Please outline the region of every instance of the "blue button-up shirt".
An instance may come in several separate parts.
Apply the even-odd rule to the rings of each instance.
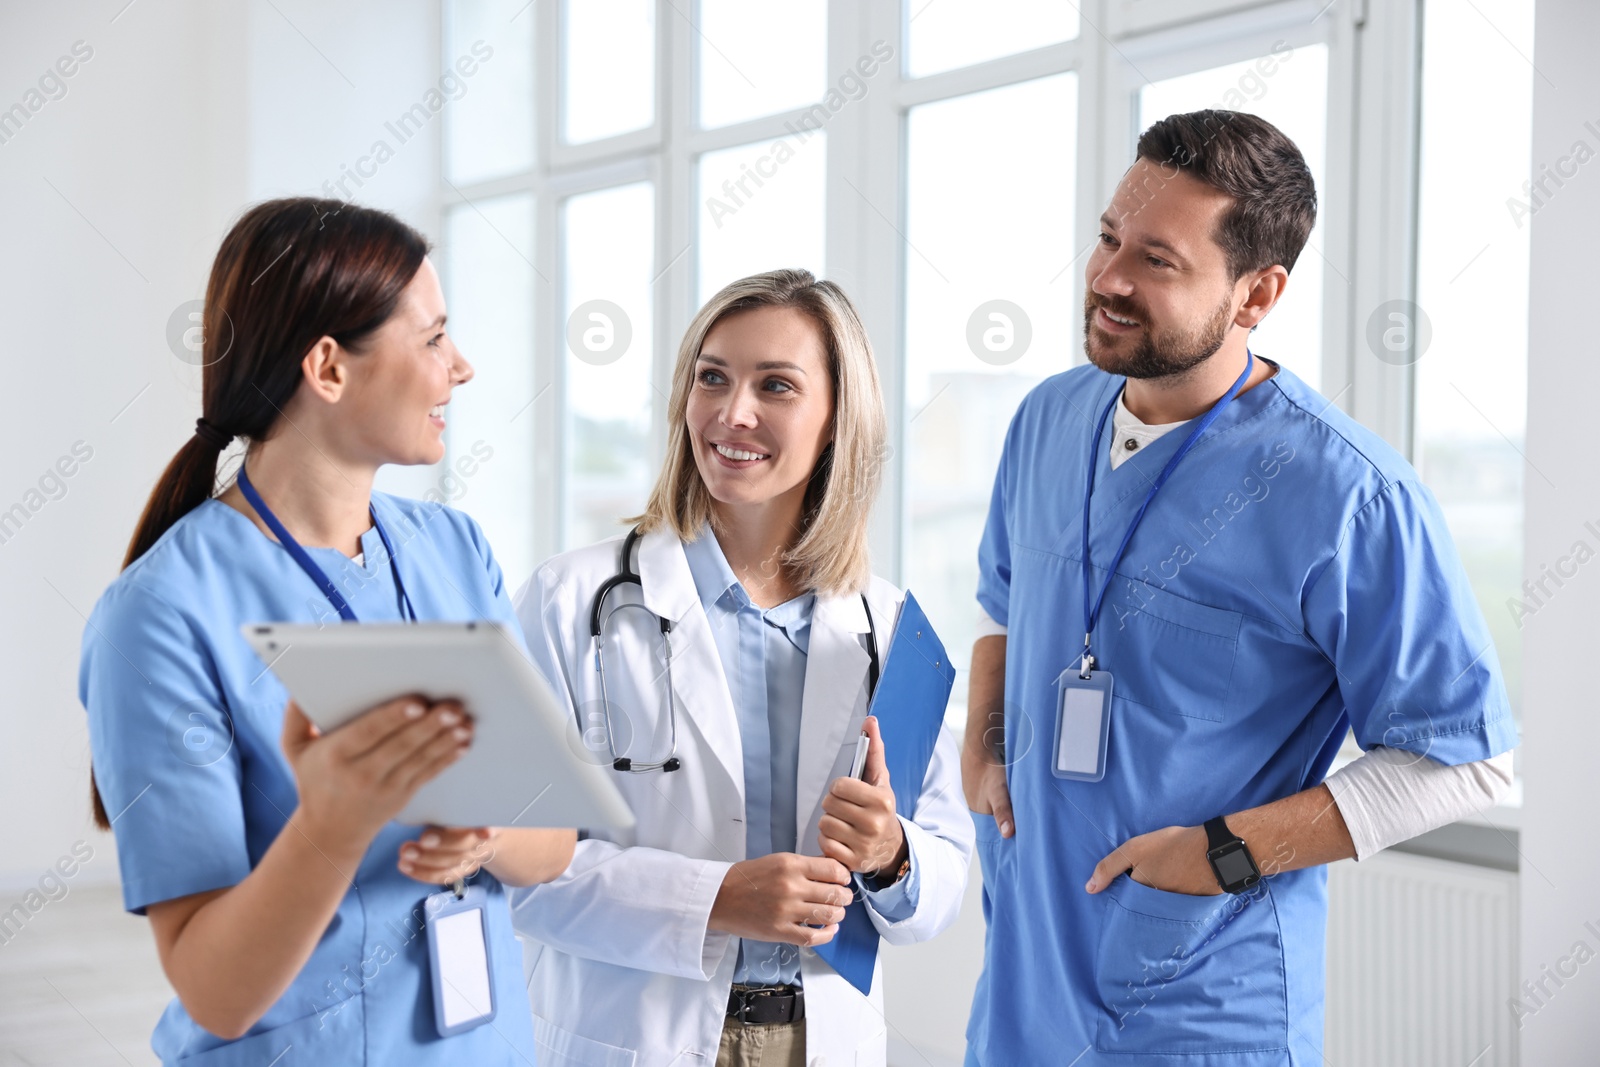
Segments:
[[[746,859],[797,850],[797,777],[803,690],[815,594],[809,592],[767,610],[753,603],[729,565],[716,538],[708,526],[695,541],[685,543],[687,561],[714,638],[740,726],[745,787]],[[799,951],[794,945],[742,939],[734,982],[748,984],[800,984]],[[856,880],[876,911],[893,922],[908,918],[916,906],[914,871],[883,890],[871,890]]]

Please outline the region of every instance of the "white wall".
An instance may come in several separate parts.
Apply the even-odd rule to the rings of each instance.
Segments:
[[[1600,636],[1600,560],[1583,564],[1526,623],[1523,771],[1525,778],[1521,917],[1523,979],[1545,987],[1523,1001],[1522,1063],[1542,1065],[1595,1063],[1600,1003],[1600,846],[1596,826],[1595,761],[1600,749],[1600,712],[1595,665]],[[1537,578],[1584,540],[1591,553],[1600,549],[1600,476],[1590,435],[1600,391],[1600,349],[1593,314],[1600,232],[1600,163],[1590,160],[1546,200],[1532,221],[1527,458],[1526,577]],[[1590,156],[1600,151],[1600,68],[1594,63],[1594,44],[1600,40],[1600,6],[1589,0],[1539,0],[1535,17],[1533,162],[1535,173],[1572,153],[1576,141],[1586,141]]]
[[[0,24],[0,108],[8,108],[80,39],[93,52],[66,82],[66,96],[45,102],[0,149],[0,198],[6,223],[0,277],[8,409],[0,429],[0,512],[22,501],[47,469],[82,440],[94,455],[0,547],[0,663],[8,689],[0,749],[0,811],[6,813],[0,857],[0,901],[8,901],[83,838],[96,856],[76,877],[83,882],[115,880],[114,849],[88,822],[88,740],[75,682],[83,619],[116,573],[136,518],[156,478],[199,414],[199,370],[175,358],[166,341],[167,316],[181,303],[202,296],[211,259],[228,226],[246,204],[271,195],[320,194],[321,184],[368,149],[385,122],[410,106],[438,77],[438,10],[431,0],[319,4],[305,0],[217,4],[189,0],[115,0],[90,5],[6,5]],[[437,117],[355,194],[361,202],[388,208],[435,237],[434,180],[441,120]],[[384,488],[420,493],[432,479],[427,469],[385,479]]]
[[[77,877],[98,882],[115,878],[110,841],[89,828],[87,737],[76,689],[78,649],[85,615],[116,571],[139,510],[156,476],[198,415],[198,377],[167,349],[166,318],[177,304],[202,295],[207,264],[226,221],[244,197],[243,39],[238,18],[212,6],[153,1],[116,16],[118,5],[10,5],[0,34],[0,108],[16,103],[43,72],[81,40],[93,54],[66,83],[66,96],[46,102],[0,150],[0,203],[5,203],[5,254],[0,263],[9,404],[0,439],[0,511],[22,501],[43,473],[81,439],[94,455],[68,480],[63,498],[46,501],[0,549],[0,642],[8,693],[0,755],[0,809],[6,812],[0,881],[8,890],[36,878],[81,837],[95,846],[95,857]]]

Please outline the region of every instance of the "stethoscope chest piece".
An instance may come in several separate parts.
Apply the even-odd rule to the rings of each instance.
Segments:
[[[613,760],[613,769],[620,772],[632,772],[634,768],[632,759],[625,757],[620,757]],[[671,772],[681,769],[681,760],[675,756],[671,756],[659,764],[659,768],[664,772]],[[639,768],[643,770],[652,769],[655,765]]]

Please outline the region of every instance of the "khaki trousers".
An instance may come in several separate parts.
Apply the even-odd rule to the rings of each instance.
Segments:
[[[789,1023],[747,1025],[728,1018],[721,1035],[716,1067],[805,1067],[805,1019]]]

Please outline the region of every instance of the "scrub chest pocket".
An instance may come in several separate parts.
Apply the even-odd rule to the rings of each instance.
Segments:
[[[1240,613],[1204,605],[1119,574],[1113,581],[1108,602],[1117,597],[1116,611],[1109,605],[1101,617],[1095,637],[1101,668],[1114,674],[1118,697],[1188,718],[1224,723],[1242,619]]]
[[[1109,588],[1093,639],[1098,668],[1114,676],[1116,698],[1189,719],[1225,722],[1243,616],[1238,612],[1202,604],[1118,573]],[[1065,633],[1060,621],[1064,606],[1082,603],[1082,574],[1079,559],[1017,545],[1009,628],[1019,631],[1028,625],[1047,633]],[[1060,664],[1051,664],[1052,673],[1079,665],[1082,635],[1064,635]],[[1112,721],[1111,746],[1117,745],[1118,722]]]
[[[1288,1023],[1284,952],[1272,888],[1265,881],[1242,895],[1192,896],[1153,889],[1122,875],[1104,891],[1102,927],[1095,962],[1095,981],[1102,1008],[1094,1036],[1098,1051],[1151,1057],[1149,1063],[1175,1064],[1190,1056],[1276,1052],[1287,1049]],[[1136,1058],[1123,1061],[1131,1066],[1147,1062]]]

